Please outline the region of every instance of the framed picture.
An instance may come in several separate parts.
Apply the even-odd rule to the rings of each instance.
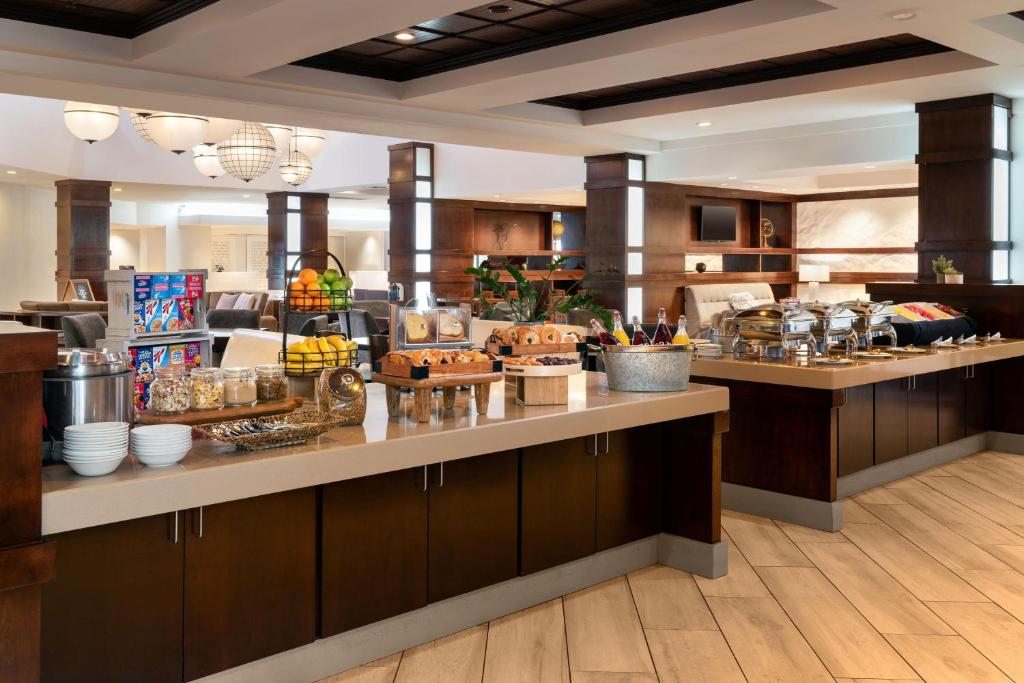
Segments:
[[[75,300],[86,301],[95,301],[94,295],[89,279],[71,279],[66,283],[62,297],[63,301]]]

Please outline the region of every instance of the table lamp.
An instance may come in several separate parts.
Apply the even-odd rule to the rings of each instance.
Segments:
[[[807,282],[809,286],[808,299],[813,302],[818,301],[819,295],[819,283],[830,281],[830,268],[826,265],[820,265],[804,264],[799,266],[798,278],[800,282]]]

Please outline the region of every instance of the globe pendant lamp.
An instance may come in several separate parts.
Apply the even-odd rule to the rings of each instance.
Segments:
[[[243,122],[236,120],[210,117],[206,134],[204,136],[204,144],[212,146],[227,139],[239,130]]]
[[[64,110],[64,117],[67,128],[76,137],[91,144],[109,138],[117,129],[120,118],[117,106],[112,106],[68,101]]]
[[[266,127],[259,123],[245,122],[236,133],[217,146],[218,158],[222,167],[231,176],[247,182],[263,175],[270,170],[277,155],[274,139]]]
[[[303,153],[312,159],[322,150],[326,143],[326,139],[323,131],[318,129],[297,127],[294,132],[292,149]]]
[[[299,151],[291,150],[281,162],[279,169],[281,178],[287,183],[293,186],[297,186],[307,181],[311,177],[313,170],[312,160],[305,154]]]
[[[281,155],[288,152],[295,128],[278,124],[263,124],[271,134],[275,141],[275,145]]]
[[[202,174],[212,179],[216,179],[226,172],[219,162],[217,149],[215,145],[201,144],[193,148],[194,162],[195,166]]]
[[[146,121],[146,127],[154,142],[177,155],[200,144],[204,143],[209,125],[208,118],[199,116],[162,112],[150,114]]]
[[[146,125],[146,119],[150,116],[150,112],[130,112],[130,117],[131,123],[134,129],[143,140],[151,143],[156,144],[150,134]]]

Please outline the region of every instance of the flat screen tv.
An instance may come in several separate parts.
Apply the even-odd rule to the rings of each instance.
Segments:
[[[727,206],[702,206],[698,208],[699,231],[698,240],[703,241],[736,241],[736,208]]]

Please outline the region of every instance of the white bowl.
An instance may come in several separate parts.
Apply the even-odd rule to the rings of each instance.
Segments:
[[[171,455],[188,453],[191,449],[183,447],[178,448],[156,449],[132,449],[131,452],[137,456],[155,458],[171,457]]]
[[[169,437],[187,434],[191,435],[192,429],[190,425],[168,424],[160,424],[158,425],[149,425],[137,427],[131,430],[132,435],[136,437],[159,438]]]
[[[66,453],[62,454],[62,458],[67,462],[75,461],[80,462],[97,462],[115,459],[120,459],[126,456],[128,452],[126,448],[125,450],[111,453],[107,453],[103,455],[84,455],[76,453]]]
[[[136,458],[143,464],[149,467],[166,467],[180,462],[188,452],[187,450],[181,450],[168,452],[149,454],[135,452]]]
[[[79,475],[86,476],[100,476],[108,474],[116,470],[123,460],[124,456],[101,461],[66,461],[70,468]]]
[[[83,444],[64,442],[63,446],[65,450],[92,452],[99,452],[116,450],[128,446],[128,440],[121,440],[123,441],[93,444]]]
[[[70,431],[78,433],[91,433],[111,431],[127,430],[130,425],[126,422],[97,422],[75,425],[70,425],[65,428],[65,431]]]
[[[183,448],[188,449],[192,447],[191,441],[177,441],[161,443],[152,443],[132,441],[130,445],[133,450],[137,449],[150,450],[177,450]]]

